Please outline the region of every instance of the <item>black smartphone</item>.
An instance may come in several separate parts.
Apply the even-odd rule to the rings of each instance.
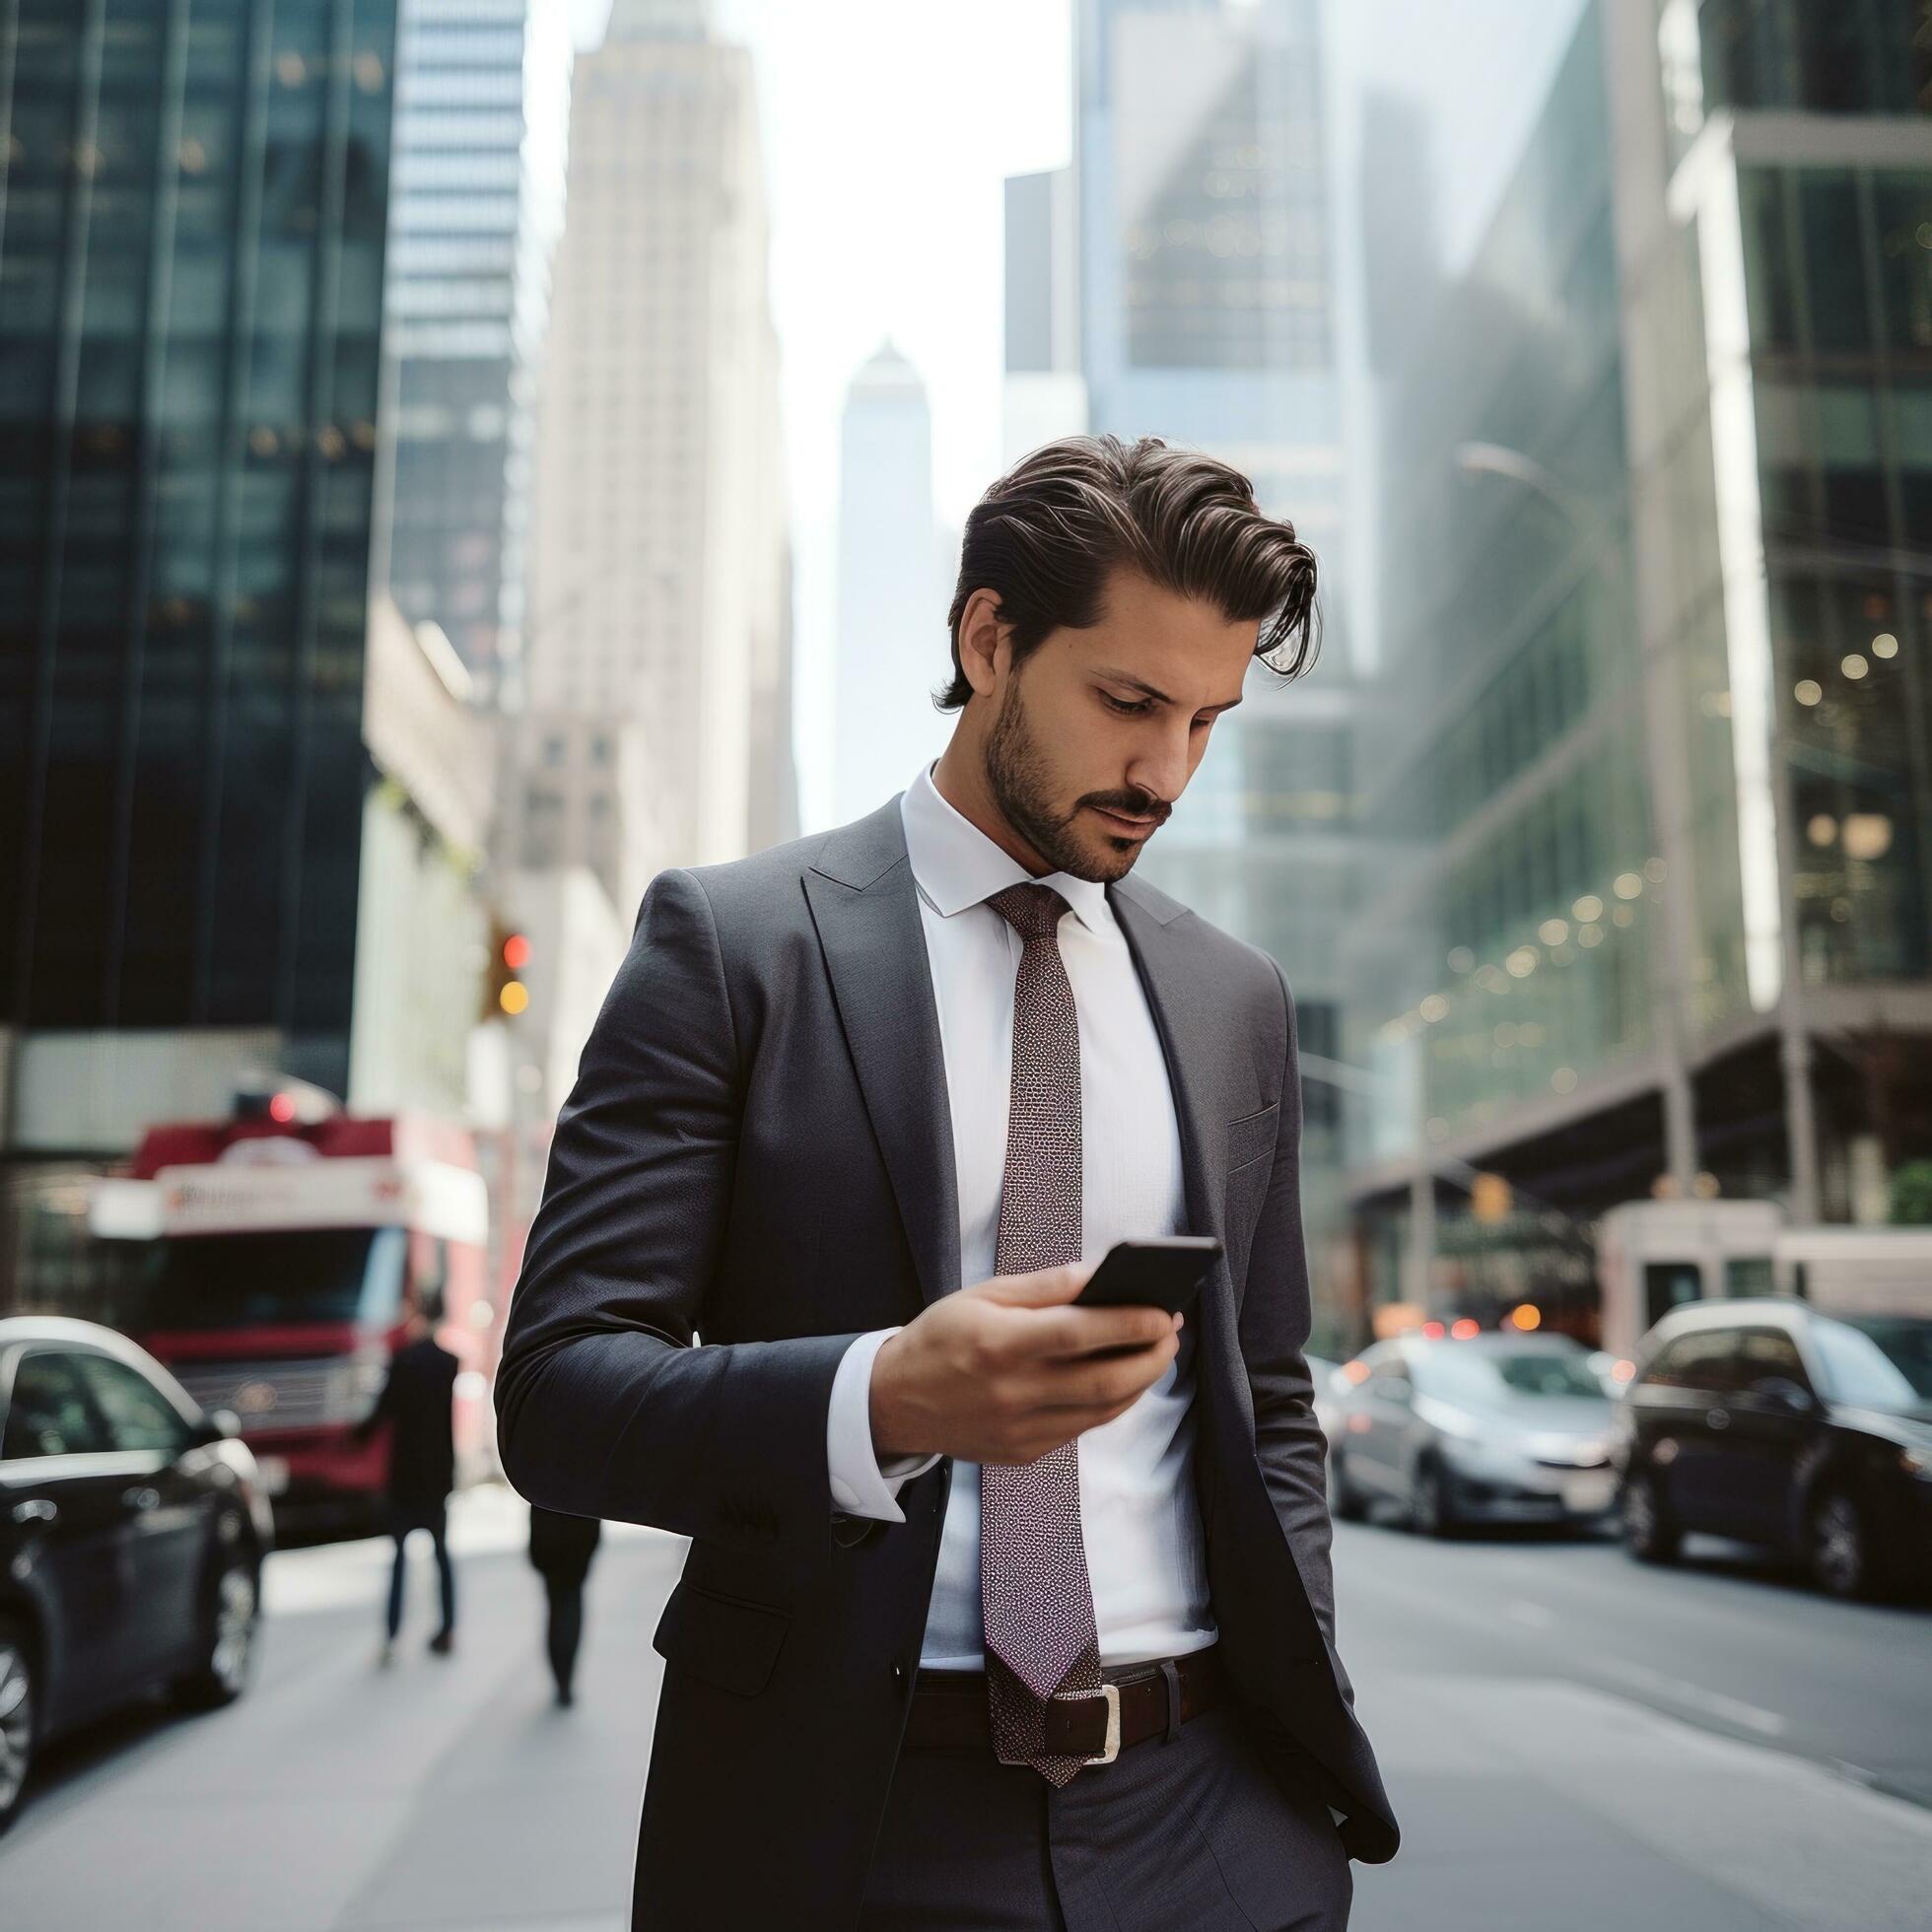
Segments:
[[[1153,1306],[1173,1314],[1183,1312],[1192,1303],[1209,1268],[1222,1255],[1222,1243],[1213,1236],[1175,1236],[1123,1241],[1109,1251],[1074,1303],[1082,1307]]]

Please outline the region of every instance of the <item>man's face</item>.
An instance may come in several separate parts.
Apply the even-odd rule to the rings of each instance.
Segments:
[[[986,776],[997,805],[1049,868],[1099,883],[1124,878],[1181,794],[1204,754],[1214,719],[1240,702],[1243,678],[1259,633],[1256,619],[1229,623],[1214,606],[1159,588],[1137,574],[1120,572],[1112,580],[1100,622],[1090,629],[1053,631],[1015,672],[1002,646],[996,714],[986,743]]]

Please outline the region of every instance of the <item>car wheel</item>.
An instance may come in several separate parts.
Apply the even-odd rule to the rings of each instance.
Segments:
[[[37,1722],[35,1660],[25,1630],[11,1622],[0,1622],[0,1835],[4,1833],[20,1811],[34,1757]]]
[[[252,1553],[241,1551],[225,1552],[215,1577],[202,1637],[202,1662],[178,1684],[179,1699],[195,1708],[213,1708],[232,1702],[245,1690],[252,1675],[259,1622],[259,1561]]]
[[[1459,1528],[1448,1479],[1440,1463],[1431,1458],[1418,1465],[1413,1479],[1410,1502],[1410,1525],[1417,1534],[1439,1538],[1451,1537]]]
[[[1640,1561],[1660,1564],[1675,1561],[1681,1548],[1681,1532],[1668,1513],[1653,1475],[1647,1471],[1632,1471],[1622,1487],[1622,1524],[1624,1544],[1630,1554]]]
[[[1807,1551],[1810,1572],[1819,1587],[1836,1598],[1852,1599],[1879,1594],[1878,1560],[1864,1512],[1855,1496],[1845,1489],[1828,1489],[1818,1498],[1810,1514]]]
[[[1347,1477],[1344,1461],[1339,1449],[1331,1447],[1328,1460],[1328,1483],[1331,1515],[1340,1520],[1354,1522],[1362,1521],[1367,1512],[1364,1499]]]

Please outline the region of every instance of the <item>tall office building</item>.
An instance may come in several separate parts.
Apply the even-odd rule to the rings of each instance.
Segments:
[[[492,720],[476,702],[472,679],[438,627],[426,622],[410,627],[390,598],[374,600],[365,667],[365,740],[377,778],[365,800],[358,913],[356,988],[346,1104],[368,1115],[421,1108],[453,1119],[468,1114],[476,1097],[470,1077],[473,1031],[488,982],[480,966],[488,957],[491,933],[479,861],[488,844],[493,800]]]
[[[1002,459],[1008,467],[1041,445],[1087,429],[1088,405],[1080,365],[1078,230],[1073,169],[1066,168],[1007,178],[1004,184],[1004,321],[1002,400]]]
[[[384,426],[395,440],[385,543],[378,543],[390,594],[409,622],[434,621],[453,646],[485,701],[518,698],[536,383],[547,306],[550,254],[562,226],[571,51],[569,9],[540,0],[403,0],[397,69],[385,352],[392,365]]]
[[[1932,618],[1924,541],[1932,520],[1932,54],[1905,9],[1671,3],[1658,10],[1588,8],[1486,237],[1424,329],[1391,411],[1383,551],[1407,562],[1388,583],[1372,820],[1421,861],[1364,913],[1351,939],[1364,999],[1355,1048],[1381,1074],[1352,1188],[1382,1293],[1468,1294],[1488,1267],[1572,1281],[1591,1219],[1612,1203],[1656,1192],[1776,1198],[1798,1221],[1883,1218],[1890,1171],[1932,1150]],[[1486,1231],[1467,1210],[1473,1171],[1499,1173],[1533,1211]]]
[[[950,735],[953,718],[934,710],[931,694],[949,672],[946,620],[957,563],[956,544],[935,523],[932,483],[931,420],[925,385],[912,365],[888,343],[866,362],[850,384],[842,424],[838,567],[837,702],[833,810],[839,822],[861,816],[906,786],[922,760],[938,757]]]
[[[98,0],[23,0],[7,20],[5,223],[0,229],[0,926],[8,946],[0,987],[6,1149],[14,1156],[115,1152],[153,1116],[225,1105],[238,1067],[268,1064],[342,1091],[348,1069],[365,758],[363,689],[395,35],[395,0],[206,1],[193,7],[120,7]]]
[[[774,331],[768,303],[765,198],[749,53],[714,39],[700,0],[616,0],[603,46],[578,60],[573,96],[567,228],[558,255],[539,425],[535,544],[526,688],[531,712],[637,727],[648,788],[643,872],[663,864],[724,860],[786,835],[796,822],[789,744],[790,586]]]
[[[1332,1077],[1343,987],[1334,944],[1357,890],[1351,688],[1336,586],[1342,582],[1343,484],[1339,382],[1336,368],[1319,0],[1081,0],[1077,10],[1075,152],[1070,180],[1008,183],[1008,423],[1048,424],[1068,406],[1070,339],[1091,432],[1155,436],[1225,458],[1251,478],[1264,511],[1289,519],[1322,558],[1326,637],[1320,670],[1290,688],[1257,665],[1243,707],[1217,725],[1211,752],[1140,868],[1202,913],[1279,958],[1296,994],[1306,1080],[1306,1197],[1315,1239],[1338,1222],[1339,1103]]]

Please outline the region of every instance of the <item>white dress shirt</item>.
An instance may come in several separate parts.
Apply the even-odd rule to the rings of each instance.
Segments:
[[[924,769],[900,801],[941,1032],[957,1174],[961,1286],[993,1276],[1006,1144],[1018,934],[985,900],[1031,875],[942,797]],[[1081,1517],[1102,1663],[1109,1666],[1191,1652],[1215,1640],[1193,1477],[1193,1329],[1184,1326],[1182,1351],[1164,1377],[1125,1414],[1078,1438]],[[1104,885],[1056,872],[1043,879],[1069,902],[1057,935],[1078,1014],[1082,1120],[1082,1259],[1097,1263],[1118,1240],[1185,1232],[1180,1135],[1159,1037]],[[983,1670],[979,1466],[955,1463],[921,1661],[927,1669]],[[828,1417],[828,1453],[834,1505],[850,1514],[903,1523],[896,1491],[937,1458],[880,1469],[870,1438],[868,1378],[887,1329],[862,1338],[850,1347],[834,1382]]]

